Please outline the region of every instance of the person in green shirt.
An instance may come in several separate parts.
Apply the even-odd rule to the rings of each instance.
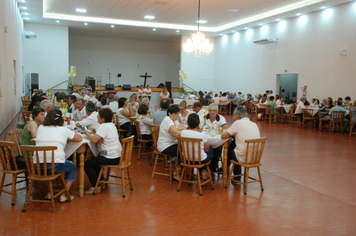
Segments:
[[[45,110],[41,108],[34,108],[32,111],[32,120],[28,121],[24,128],[23,129],[21,141],[21,145],[34,145],[34,142],[29,140],[36,138],[36,137],[38,126],[42,124],[45,118]]]
[[[275,102],[274,101],[274,96],[270,96],[268,99],[268,100],[267,104],[270,105],[271,105],[271,113],[277,115],[276,106]]]

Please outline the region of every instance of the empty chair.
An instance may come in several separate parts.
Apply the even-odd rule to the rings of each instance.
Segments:
[[[7,132],[7,136],[8,135],[11,142],[15,142],[13,143],[15,144],[13,148],[14,150],[15,155],[17,156],[21,155],[20,147],[21,143],[21,140],[20,135],[21,135],[23,131],[21,130],[15,130]]]
[[[302,128],[309,126],[309,127],[313,127],[314,123],[314,118],[312,114],[313,114],[313,109],[311,109],[303,108],[303,117]]]
[[[27,111],[23,110],[21,111],[22,113],[23,120],[25,124],[30,120],[30,117],[32,113],[32,111]]]
[[[227,102],[225,101],[220,101],[219,110],[219,114],[226,114],[228,113],[227,106]]]
[[[137,142],[139,142],[138,159],[139,161],[141,154],[141,150],[142,146],[144,147],[148,147],[146,146],[148,142],[153,142],[153,139],[143,139],[140,126],[140,121],[136,121],[135,123],[136,129],[137,138]],[[152,152],[145,152],[145,154],[152,154]]]
[[[318,110],[319,130],[323,130],[321,129],[324,128],[330,129],[330,121],[332,121],[328,118],[322,117],[321,110]]]

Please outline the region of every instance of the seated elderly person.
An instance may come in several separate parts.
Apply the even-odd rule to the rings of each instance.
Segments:
[[[305,104],[306,100],[306,98],[304,97],[302,97],[295,110],[295,115],[301,117],[301,121],[303,118],[303,109],[306,108],[304,104]]]
[[[85,100],[83,98],[79,98],[79,100],[78,98],[76,102],[75,106],[76,104],[76,109],[73,113],[73,117],[74,121],[79,121],[83,119],[87,116],[85,106]]]
[[[75,104],[77,100],[77,97],[74,95],[70,95],[69,98],[68,103],[69,103],[68,107],[68,111],[69,113],[73,113],[74,112],[76,108],[75,109]]]
[[[98,112],[96,112],[96,108],[94,104],[92,103],[87,103],[85,107],[87,117],[80,121],[76,122],[76,126],[79,127],[86,127],[90,130],[98,130],[98,129],[100,125],[98,122]]]
[[[297,104],[296,97],[294,97],[290,100],[289,100],[287,104]]]
[[[153,115],[151,115],[155,112],[154,111],[151,107],[150,109],[150,101],[148,97],[146,96],[142,96],[139,100],[141,99],[141,104],[139,105],[145,105],[149,108],[148,109],[147,117],[153,119]],[[138,110],[137,108],[135,116],[138,117],[139,113],[138,114]]]
[[[162,98],[160,102],[160,110],[154,113],[153,122],[153,124],[158,125],[160,125],[165,117],[167,116],[167,109],[169,108],[171,101],[170,99],[166,98]]]
[[[46,113],[47,114],[50,110],[54,109],[53,104],[52,102],[46,99],[47,100],[42,100],[40,103],[40,108],[42,108]]]
[[[109,103],[109,108],[113,111],[111,112],[116,112],[118,108],[118,101],[120,98],[121,97],[117,94],[113,96],[113,101]]]
[[[147,105],[143,104],[139,106],[137,110],[138,112],[138,116],[135,122],[139,122],[141,134],[143,140],[152,140],[151,130],[149,125],[153,124],[153,120],[151,117],[153,116],[151,111],[149,111],[149,109]],[[153,142],[146,142],[146,146],[150,148],[153,144]]]
[[[331,120],[332,118],[332,113],[335,111],[344,111],[346,112],[345,108],[342,107],[342,102],[341,100],[337,100],[337,102],[336,106],[332,107],[329,112],[330,118]],[[343,131],[346,132],[347,132],[347,131],[349,120],[345,118],[343,120]],[[347,114],[344,114],[344,118],[345,116]]]
[[[222,134],[221,138],[226,139],[230,137],[234,137],[235,141],[230,144],[228,151],[228,161],[227,165],[230,166],[231,159],[240,162],[245,162],[246,152],[246,147],[245,140],[249,139],[253,139],[260,138],[260,134],[259,129],[256,123],[250,121],[248,117],[248,113],[245,107],[238,107],[234,112],[233,117],[234,123]],[[241,174],[241,166],[235,165],[233,172],[235,176]],[[241,181],[241,177],[235,177],[235,180]]]
[[[200,102],[195,102],[193,105],[193,111],[197,113],[199,117],[199,118],[204,116],[204,110],[207,111],[204,109],[202,109],[202,106]]]
[[[228,127],[226,123],[226,121],[224,117],[218,114],[218,106],[215,104],[210,104],[207,116],[200,119],[200,124],[203,128],[203,129],[215,127],[218,131],[220,127],[221,127],[226,130]],[[209,167],[213,172],[216,172],[218,167],[218,162],[222,152],[222,147],[218,147],[218,148],[213,149],[213,154],[212,161]]]

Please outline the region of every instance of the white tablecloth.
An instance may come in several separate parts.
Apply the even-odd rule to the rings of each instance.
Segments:
[[[175,98],[174,100],[173,98],[173,103],[174,105],[178,105],[181,103],[179,102],[186,101],[188,106],[192,106],[194,103],[198,101],[199,100],[189,99],[183,99]]]
[[[282,105],[278,105],[277,104],[276,109],[280,109],[279,108],[283,107],[286,113],[289,113],[290,109],[290,105],[286,105],[280,106]]]
[[[80,135],[82,136],[83,140],[80,142],[73,142],[67,143],[66,147],[64,151],[65,151],[65,157],[68,158],[84,143],[87,143],[92,152],[93,152],[94,156],[97,156],[99,151],[98,148],[97,144],[91,143],[90,141],[85,134]]]
[[[221,139],[221,135],[217,134],[213,137],[209,134],[205,132],[202,132],[206,135],[209,146],[211,146],[213,149],[218,147],[220,146],[228,140],[229,139]]]

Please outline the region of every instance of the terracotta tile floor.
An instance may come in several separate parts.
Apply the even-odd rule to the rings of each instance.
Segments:
[[[262,161],[262,173],[265,189],[262,193],[258,184],[250,184],[247,195],[243,194],[242,187],[230,184],[228,189],[223,189],[221,178],[215,181],[215,191],[205,186],[203,196],[199,196],[198,191],[194,186],[183,185],[180,192],[176,191],[178,183],[169,181],[166,177],[150,178],[152,168],[149,164],[149,158],[142,157],[141,161],[133,160],[131,171],[133,179],[133,191],[127,190],[126,198],[121,197],[121,187],[112,186],[98,195],[78,197],[78,179],[70,191],[76,197],[72,203],[56,204],[56,213],[51,213],[51,204],[30,204],[26,213],[21,212],[25,196],[25,191],[18,192],[15,206],[11,206],[11,197],[3,193],[0,200],[0,235],[98,235],[102,234],[111,235],[247,235],[356,235],[356,165],[355,150],[356,137],[338,133],[333,133],[283,124],[270,124],[266,122],[258,122],[262,136],[268,137]],[[90,187],[86,178],[86,188]],[[231,124],[231,116],[227,119]],[[9,130],[15,126],[10,124]]]

